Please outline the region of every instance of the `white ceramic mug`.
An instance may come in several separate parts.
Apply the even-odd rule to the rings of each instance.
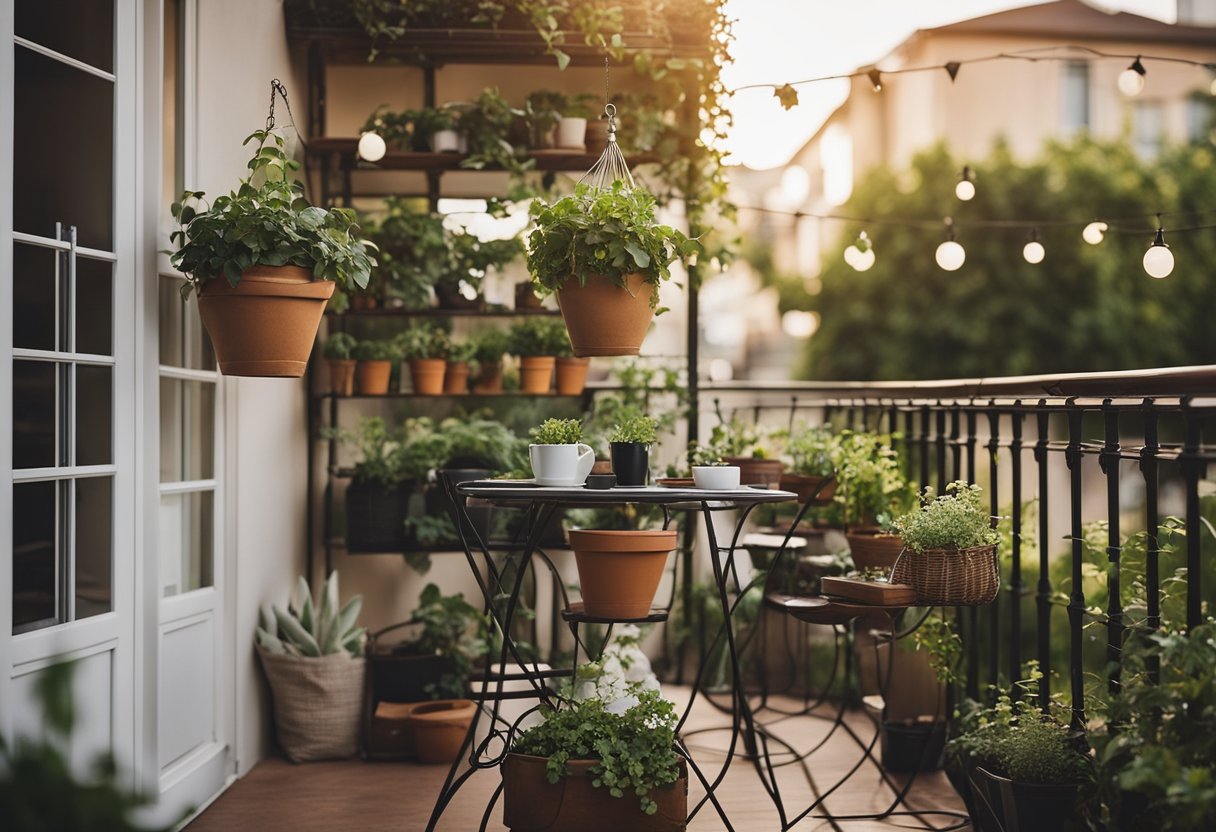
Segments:
[[[741,469],[737,466],[694,466],[692,470],[695,486],[702,489],[713,490],[738,490],[740,486]]]
[[[585,141],[587,122],[586,118],[562,117],[559,121],[557,126],[556,143],[559,148],[574,149],[580,149],[585,147]]]
[[[555,445],[533,444],[529,446],[530,461],[537,484],[544,486],[580,486],[584,484],[595,462],[595,455],[593,449],[584,443]]]
[[[433,152],[449,152],[454,153],[459,152],[460,138],[459,134],[454,130],[445,130],[436,131],[431,138],[431,143]]]

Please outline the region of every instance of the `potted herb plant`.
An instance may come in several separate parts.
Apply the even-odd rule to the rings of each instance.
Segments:
[[[452,342],[448,352],[443,392],[447,395],[466,395],[469,389],[470,365],[474,358],[477,346],[473,341]]]
[[[621,686],[623,695],[609,701],[594,695],[582,699],[566,696],[541,706],[544,720],[516,737],[502,767],[504,824],[514,829],[627,829],[639,832],[673,832],[687,828],[687,772],[674,746],[677,718],[674,706],[656,691],[636,683]],[[588,674],[587,666],[579,667],[580,678]]]
[[[549,418],[531,431],[532,442],[529,446],[529,458],[537,484],[548,486],[580,486],[585,482],[594,462],[594,450],[582,441],[582,426],[578,420]]]
[[[455,153],[460,151],[460,136],[458,131],[459,111],[452,107],[435,108],[427,107],[413,113],[413,128],[415,149],[432,151],[438,153]]]
[[[448,335],[444,329],[432,323],[416,323],[396,337],[402,357],[408,362],[413,390],[418,395],[441,395],[444,391],[444,383],[449,345]]]
[[[356,360],[352,356],[358,342],[350,333],[338,332],[328,336],[323,345],[323,354],[327,361],[330,385],[330,391],[336,395],[351,396],[354,391]]]
[[[735,490],[741,486],[741,470],[738,465],[731,465],[724,460],[722,449],[712,443],[702,446],[696,443],[690,443],[688,454],[689,467],[695,487],[710,490]]]
[[[357,343],[351,353],[357,361],[356,368],[356,379],[359,392],[363,395],[384,395],[388,393],[394,360],[399,357],[399,350],[393,342],[384,340],[366,340]]]
[[[580,183],[573,194],[550,205],[534,200],[530,212],[536,227],[528,236],[528,268],[543,291],[556,294],[576,356],[637,355],[658,305],[658,289],[669,278],[671,262],[694,255],[700,246],[675,229],[656,223],[654,198],[639,188],[628,189],[619,180],[608,189],[598,190]]]
[[[560,92],[549,90],[539,90],[531,93],[525,98],[523,117],[527,126],[529,147],[533,149],[552,149],[557,143],[556,131],[566,104],[566,96]]]
[[[510,348],[510,338],[507,332],[500,329],[488,329],[476,334],[472,339],[476,369],[472,382],[472,393],[483,395],[497,395],[503,391],[503,358]]]
[[[983,605],[994,600],[1001,587],[997,554],[998,534],[991,524],[992,518],[982,504],[982,488],[958,480],[949,484],[945,493],[935,498],[932,489],[925,488],[925,504],[898,518],[894,526],[902,536],[903,550],[892,573],[893,582],[911,585],[916,591],[918,603],[932,605]]]
[[[646,486],[649,474],[649,448],[657,440],[657,420],[639,412],[633,411],[624,414],[609,436],[611,460],[613,472],[616,476],[618,485],[628,487]]]
[[[514,323],[510,330],[511,352],[520,357],[520,391],[525,394],[542,395],[550,392],[557,355],[565,349],[568,343],[565,331],[561,324],[555,320],[542,317],[529,317]]]
[[[889,572],[903,547],[903,542],[893,525],[895,518],[906,511],[914,502],[914,492],[901,471],[898,458],[886,435],[843,430],[832,447],[832,463],[835,468],[838,486],[834,499],[839,505],[852,558],[857,569],[883,569]]]
[[[834,479],[825,485],[825,480],[834,474],[832,455],[835,437],[827,427],[797,427],[788,432],[785,450],[790,462],[788,469],[782,473],[780,483],[781,489],[798,493],[799,501],[803,502],[813,497],[817,504],[830,503],[836,491],[837,485]]]
[[[254,639],[273,694],[276,740],[293,762],[348,757],[358,752],[365,672],[362,654],[365,629],[356,625],[362,604],[360,595],[340,606],[337,571],[327,578],[318,601],[314,602],[307,581],[301,577],[285,611],[277,607],[263,607]]]
[[[344,208],[323,209],[309,204],[303,195],[303,186],[291,177],[298,164],[286,156],[283,138],[270,130],[259,130],[245,140],[258,142],[249,166],[250,173],[237,190],[202,207],[203,191],[186,191],[170,208],[180,227],[169,236],[177,249],[170,254],[171,263],[187,277],[182,294],[197,293],[202,320],[211,338],[221,372],[229,375],[302,377],[327,302],[336,286],[366,288],[374,264],[369,245],[359,238],[354,212]]]

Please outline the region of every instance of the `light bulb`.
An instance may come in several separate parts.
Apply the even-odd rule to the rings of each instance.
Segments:
[[[379,134],[374,131],[370,131],[362,134],[358,142],[357,150],[359,157],[368,162],[377,162],[383,158],[387,149],[385,141]]]
[[[873,248],[863,251],[859,251],[855,259],[851,264],[856,271],[860,272],[865,272],[873,266],[876,258]]]
[[[1146,252],[1143,258],[1143,267],[1149,276],[1158,279],[1165,278],[1172,273],[1175,263],[1174,257],[1168,246],[1164,241],[1163,229],[1159,228],[1156,233],[1155,239]]]
[[[969,166],[965,166],[962,171],[958,182],[955,189],[956,196],[959,200],[968,201],[975,197],[976,189],[973,180],[973,174]]]
[[[882,90],[882,84],[881,73],[877,68],[873,68],[866,73],[871,83],[873,92],[877,93]]]
[[[1117,81],[1118,88],[1126,97],[1135,97],[1144,89],[1146,71],[1138,56],[1129,67],[1120,74]]]
[[[940,268],[947,271],[954,271],[960,268],[965,262],[965,251],[961,244],[953,240],[947,240],[939,245],[935,254],[936,261]]]
[[[1108,224],[1100,221],[1093,221],[1086,225],[1082,233],[1083,240],[1090,245],[1097,245],[1103,241],[1104,235],[1108,228]]]
[[[1042,262],[1045,256],[1045,249],[1041,242],[1036,240],[1032,240],[1026,243],[1023,249],[1023,256],[1026,261],[1031,264],[1038,264]]]

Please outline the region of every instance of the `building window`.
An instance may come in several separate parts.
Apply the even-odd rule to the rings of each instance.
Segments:
[[[1158,102],[1147,102],[1141,101],[1135,103],[1133,130],[1133,141],[1135,152],[1143,158],[1152,159],[1159,155],[1164,145],[1164,107]]]
[[[1087,62],[1071,61],[1064,65],[1061,97],[1062,103],[1062,131],[1067,134],[1088,130],[1090,126],[1090,87],[1089,66]]]
[[[1216,109],[1209,94],[1194,94],[1186,103],[1187,140],[1192,143],[1216,143]]]

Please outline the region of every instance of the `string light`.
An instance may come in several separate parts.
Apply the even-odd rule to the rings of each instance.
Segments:
[[[379,134],[373,131],[362,133],[358,142],[357,149],[359,157],[368,162],[377,162],[384,157],[387,149],[385,141]]]
[[[1036,265],[1042,262],[1045,257],[1045,249],[1039,238],[1038,230],[1034,229],[1031,234],[1030,239],[1025,245],[1023,249],[1023,256],[1026,261],[1032,265]]]
[[[1163,228],[1158,227],[1153,241],[1143,257],[1143,267],[1149,276],[1158,279],[1163,279],[1172,273],[1175,263],[1174,257],[1168,246],[1164,241]]]
[[[872,85],[873,92],[877,93],[882,90],[882,73],[876,68],[872,68],[866,73]]]
[[[947,239],[938,246],[935,253],[935,259],[939,267],[946,271],[956,271],[964,264],[966,255],[965,250],[955,239],[952,220],[947,218],[946,222],[947,230]]]
[[[1146,70],[1141,61],[1141,56],[1137,56],[1130,66],[1120,74],[1117,81],[1118,88],[1126,97],[1134,97],[1140,94],[1145,85]]]
[[[1086,225],[1082,232],[1082,237],[1085,242],[1091,245],[1098,245],[1103,241],[1105,233],[1109,227],[1106,222],[1098,221],[1093,221]]]
[[[865,231],[861,231],[856,242],[846,248],[843,256],[846,263],[859,272],[864,272],[870,269],[874,264],[876,259],[872,244]]]
[[[972,169],[968,166],[964,166],[960,175],[960,178],[955,188],[955,194],[958,199],[964,201],[969,201],[974,198],[976,191],[974,183],[974,175]]]

